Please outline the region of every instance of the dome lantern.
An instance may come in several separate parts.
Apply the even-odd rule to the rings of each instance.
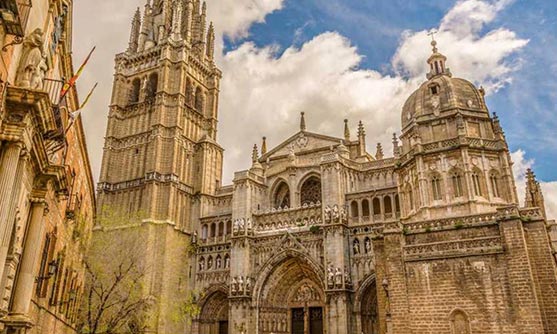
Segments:
[[[433,36],[435,32],[431,32],[432,40],[431,44],[432,46],[432,54],[427,61],[430,66],[430,72],[426,76],[428,80],[440,75],[445,75],[451,77],[452,75],[449,68],[446,67],[446,62],[447,58],[442,54],[438,52],[437,43]]]

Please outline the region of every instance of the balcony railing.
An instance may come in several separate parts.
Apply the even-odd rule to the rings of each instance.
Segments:
[[[61,99],[60,96],[61,91],[65,81],[54,79],[44,79],[43,89],[49,96],[52,106],[52,115],[56,125],[56,130],[53,130],[45,134],[45,138],[50,140],[47,148],[49,152],[54,152],[63,147],[64,143],[65,129],[62,117],[62,107],[67,107],[66,99],[65,97]]]
[[[24,37],[26,27],[32,5],[31,0],[2,0],[0,3],[0,12],[2,19],[3,24],[7,34],[16,36],[21,38]]]

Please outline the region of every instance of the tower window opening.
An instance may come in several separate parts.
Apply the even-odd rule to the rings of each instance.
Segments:
[[[430,86],[430,91],[432,95],[438,95],[439,93],[439,86],[437,85],[432,85],[434,86]]]
[[[477,171],[472,174],[472,180],[474,191],[474,195],[477,196],[482,196],[481,185],[480,177]]]
[[[492,185],[493,196],[499,198],[501,194],[500,195],[499,185],[499,181],[497,176],[494,172],[490,177],[491,187]]]
[[[370,215],[370,208],[369,201],[366,199],[365,198],[362,202],[362,216],[367,217],[371,216]]]
[[[356,201],[352,201],[351,204],[351,216],[353,217],[357,217],[359,216],[358,203]]]
[[[440,177],[436,175],[437,176],[432,177],[431,182],[433,199],[436,200],[441,200],[442,198],[442,192],[441,181]]]
[[[278,186],[274,196],[274,204],[275,208],[286,208],[290,207],[290,190],[288,186],[285,182],[280,182],[282,183]]]
[[[464,195],[462,181],[462,177],[460,174],[456,173],[452,175],[452,181],[454,196],[456,198],[462,197]]]
[[[139,98],[140,92],[141,82],[139,78],[137,78],[132,81],[132,86],[130,92],[129,99],[129,103],[135,103],[139,102]]]

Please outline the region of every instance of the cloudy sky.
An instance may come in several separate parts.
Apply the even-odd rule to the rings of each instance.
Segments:
[[[267,135],[270,147],[276,145],[296,131],[300,111],[306,111],[309,131],[342,136],[342,119],[348,118],[354,132],[358,120],[365,122],[370,152],[378,141],[389,148],[392,132],[400,132],[400,109],[405,100],[418,85],[425,80],[426,60],[430,52],[428,31],[436,28],[440,51],[448,57],[448,64],[455,76],[463,77],[487,88],[489,109],[500,116],[513,154],[515,172],[521,199],[525,168],[533,167],[541,180],[551,217],[557,217],[557,37],[557,2],[552,0],[390,0],[207,0],[209,15],[217,30],[218,49],[217,62],[224,74],[221,87],[219,140],[226,149],[224,179],[229,183],[234,171],[250,167],[251,145]],[[112,80],[114,55],[126,49],[132,15],[136,7],[144,5],[145,0],[75,0],[74,17],[74,59],[77,67],[93,45],[97,46],[96,52],[78,84],[83,97],[97,80],[99,88],[83,115],[94,174],[99,172]]]

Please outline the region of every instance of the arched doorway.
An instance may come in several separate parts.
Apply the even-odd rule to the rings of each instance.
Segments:
[[[374,277],[373,280],[368,282],[368,283],[363,289],[361,296],[360,305],[361,327],[361,332],[364,334],[379,334],[379,324],[377,304],[377,288],[376,283]]]
[[[277,255],[278,261],[265,267],[260,276],[262,280],[257,283],[255,292],[258,296],[258,319],[259,333],[267,334],[274,333],[305,334],[323,334],[325,330],[325,297],[321,275],[315,269],[315,265],[305,258],[297,255],[293,252]]]
[[[228,334],[228,302],[227,295],[224,291],[218,290],[211,293],[207,296],[202,304],[201,312],[199,317],[198,334]]]

